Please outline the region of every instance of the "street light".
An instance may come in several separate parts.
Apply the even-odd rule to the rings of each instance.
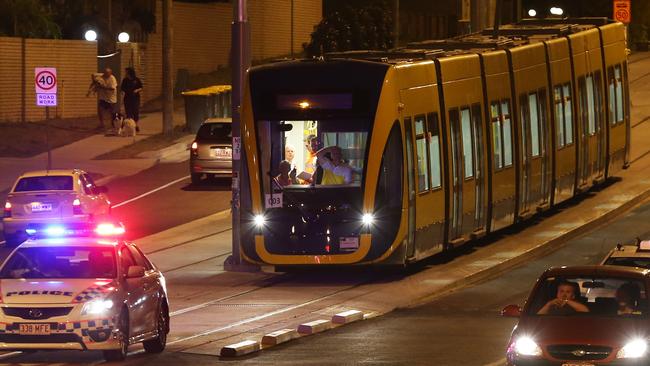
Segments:
[[[563,15],[563,9],[559,7],[551,7],[550,9],[550,13],[553,15],[557,15],[559,16]]]
[[[129,41],[130,37],[128,33],[126,32],[122,32],[118,34],[118,41],[122,43],[130,42]]]
[[[97,33],[93,30],[92,29],[85,32],[84,37],[87,41],[96,41],[97,39]]]
[[[534,9],[529,9],[528,11],[528,15],[531,17],[535,17],[537,14],[536,10]]]

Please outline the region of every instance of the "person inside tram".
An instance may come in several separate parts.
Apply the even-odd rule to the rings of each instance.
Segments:
[[[353,170],[342,158],[342,149],[338,146],[330,146],[322,149],[317,152],[317,163],[323,170],[322,179],[320,183],[322,185],[339,185],[352,183],[353,175]]]
[[[317,153],[320,146],[320,142],[316,135],[309,135],[305,140],[305,146],[309,154],[305,162],[305,167],[304,172],[308,173],[312,175],[315,173],[317,166]]]
[[[280,187],[283,187],[294,184],[298,184],[298,181],[296,177],[296,169],[291,167],[291,163],[287,160],[282,160],[279,164],[279,175],[275,176],[275,180]]]
[[[616,294],[616,301],[618,306],[617,313],[618,315],[622,315],[641,314],[637,310],[637,304],[640,298],[640,291],[638,286],[633,283],[624,283],[617,289]]]
[[[288,143],[285,146],[285,160],[289,162],[293,168],[294,167],[295,167],[293,161],[295,157],[295,147],[292,145]]]
[[[577,313],[584,313],[589,312],[588,307],[576,300],[576,295],[578,287],[576,283],[567,281],[563,281],[558,284],[556,295],[556,297],[546,303],[537,313],[540,315],[571,315]]]

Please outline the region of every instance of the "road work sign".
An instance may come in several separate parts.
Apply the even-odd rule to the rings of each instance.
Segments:
[[[613,18],[617,21],[621,22],[628,25],[631,21],[631,0],[613,0]]]
[[[37,106],[57,106],[57,79],[56,68],[48,67],[35,68],[35,80],[36,102]]]

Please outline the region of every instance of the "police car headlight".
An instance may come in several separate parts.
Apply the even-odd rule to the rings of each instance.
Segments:
[[[93,300],[85,303],[82,309],[82,315],[99,315],[104,314],[112,309],[114,304],[112,300],[108,299],[101,299],[99,300]]]
[[[625,344],[624,348],[621,348],[617,354],[617,358],[640,358],[646,356],[648,348],[648,344],[645,340],[641,339],[635,339]]]

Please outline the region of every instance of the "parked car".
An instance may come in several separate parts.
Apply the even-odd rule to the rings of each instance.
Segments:
[[[3,219],[4,234],[7,245],[15,245],[27,238],[25,231],[28,226],[34,226],[67,223],[77,223],[90,222],[110,215],[111,205],[107,195],[107,188],[103,186],[97,186],[90,175],[82,170],[73,169],[71,170],[52,170],[27,172],[19,177],[9,193],[4,206]]]
[[[146,353],[160,353],[165,349],[169,325],[169,306],[164,276],[136,245],[121,239],[125,227],[101,221],[96,227],[89,224],[58,224],[30,230],[32,236],[14,250],[0,267],[0,350],[101,350],[108,361],[122,361],[127,355],[129,345],[142,342]]]
[[[523,309],[516,305],[509,305],[502,310],[503,316],[520,317],[512,333],[506,353],[507,364],[511,366],[544,365],[566,366],[571,365],[589,366],[602,365],[648,365],[650,360],[650,309],[648,304],[650,272],[644,269],[631,267],[591,265],[570,267],[552,268],[546,271],[540,276]]]
[[[232,122],[231,118],[209,118],[202,124],[197,132],[195,140],[192,142],[190,150],[190,170],[192,183],[195,184],[199,183],[203,175],[214,178],[219,177],[232,177]]]
[[[635,243],[626,245],[618,244],[615,248],[611,250],[601,263],[603,265],[613,265],[637,267],[648,269],[650,269],[650,240],[643,240],[637,239]]]

